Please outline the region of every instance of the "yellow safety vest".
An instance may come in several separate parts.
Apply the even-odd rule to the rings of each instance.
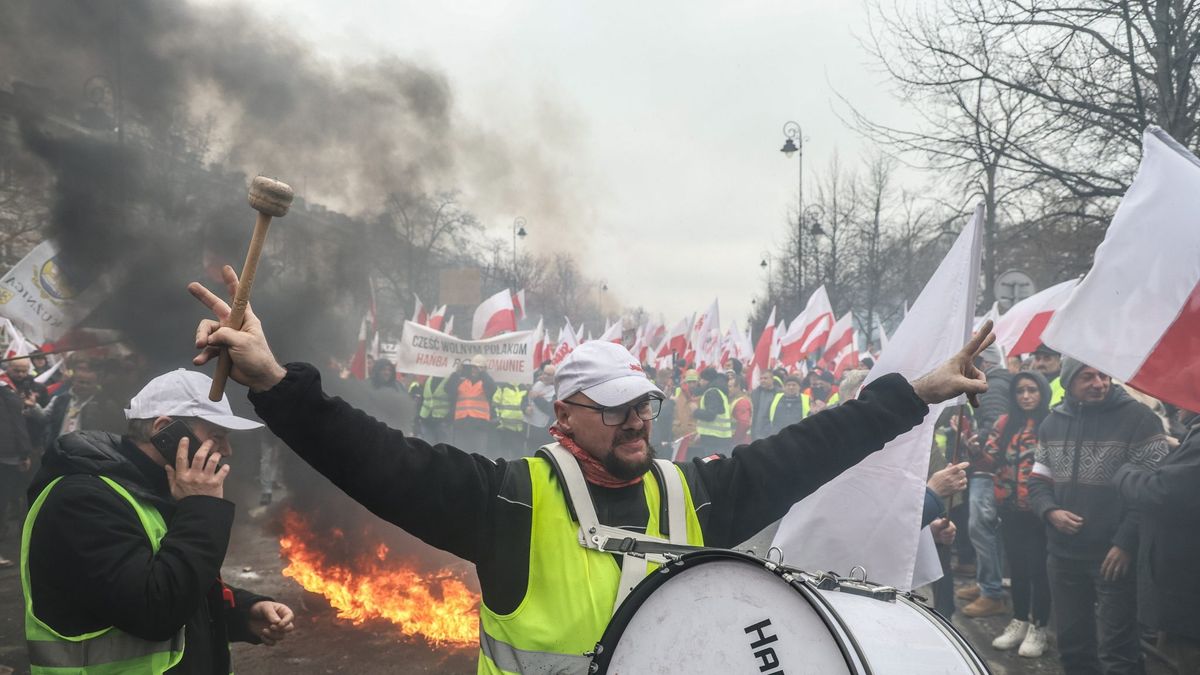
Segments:
[[[426,379],[424,386],[422,403],[419,415],[421,419],[446,419],[450,414],[450,401],[445,389],[446,379],[441,379],[436,388],[432,387],[433,377]]]
[[[1055,406],[1062,402],[1065,395],[1065,389],[1061,381],[1061,375],[1053,379],[1049,384],[1051,393],[1050,402],[1051,407]]]
[[[524,397],[522,392],[516,385],[499,385],[492,398],[494,408],[501,429],[518,432],[522,432],[526,429],[521,404]]]
[[[50,492],[62,478],[58,477],[50,483],[40,494],[31,506],[23,527],[20,570],[25,609],[25,632],[32,675],[118,675],[122,673],[162,673],[178,664],[184,653],[184,626],[169,640],[158,642],[143,640],[111,626],[103,629],[75,636],[63,636],[38,618],[33,606],[28,555],[32,532],[38,514]],[[120,485],[105,476],[99,477],[131,505],[145,530],[153,551],[157,553],[167,528],[164,520],[156,508],[141,502]]]
[[[719,394],[722,404],[722,410],[713,420],[703,420],[696,417],[696,430],[699,435],[725,439],[732,438],[732,408],[726,394],[718,388],[712,387],[707,390],[701,398],[701,403],[709,393],[714,391]]]
[[[528,586],[523,600],[513,613],[497,615],[484,602],[480,609],[481,649],[477,672],[481,675],[524,673],[564,673],[586,675],[590,661],[584,654],[593,650],[608,624],[613,613],[622,571],[611,553],[585,548],[580,543],[580,525],[572,519],[565,493],[549,461],[542,457],[526,457],[532,486],[532,517],[529,547]],[[660,502],[658,480],[648,471],[641,480],[649,516],[645,531],[647,535],[662,538],[659,520]],[[687,544],[702,547],[703,537],[689,488],[680,471],[685,503]],[[647,575],[659,567],[652,563],[647,565]]]
[[[779,402],[784,398],[785,394],[781,392],[776,394],[770,407],[769,414],[769,422],[774,423],[776,412]],[[802,405],[802,417],[806,417],[810,414],[811,400],[807,394],[801,393],[800,397]]]

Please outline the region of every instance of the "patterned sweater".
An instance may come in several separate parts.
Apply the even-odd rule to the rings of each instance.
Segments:
[[[1034,512],[1042,519],[1053,509],[1065,509],[1082,517],[1084,522],[1080,531],[1073,535],[1064,534],[1047,524],[1048,549],[1051,554],[1066,558],[1090,560],[1102,559],[1113,545],[1131,553],[1137,550],[1138,515],[1123,502],[1112,479],[1118,470],[1127,464],[1148,468],[1154,466],[1168,451],[1167,439],[1160,421],[1149,408],[1129,396],[1121,386],[1114,384],[1103,402],[1084,406],[1068,393],[1063,402],[1054,408],[1039,428],[1036,461],[1030,481],[1030,500]]]

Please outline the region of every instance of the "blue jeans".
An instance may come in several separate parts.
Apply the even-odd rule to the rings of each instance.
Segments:
[[[969,536],[976,554],[977,581],[983,596],[994,599],[1003,597],[1004,593],[1002,584],[1003,558],[1002,542],[1000,537],[999,516],[995,501],[992,476],[986,475],[974,475],[969,478]]]

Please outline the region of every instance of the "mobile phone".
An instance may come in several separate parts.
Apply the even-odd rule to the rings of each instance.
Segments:
[[[175,466],[179,442],[184,438],[188,438],[188,461],[189,465],[202,444],[183,420],[174,420],[151,438],[151,442],[170,465]],[[224,462],[224,459],[218,465],[217,471]]]

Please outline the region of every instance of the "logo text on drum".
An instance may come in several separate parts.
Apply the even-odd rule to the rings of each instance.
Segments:
[[[743,630],[746,634],[757,633],[758,639],[750,644],[756,659],[760,662],[759,671],[765,673],[780,666],[780,662],[774,649],[766,646],[779,640],[778,636],[774,634],[767,634],[766,629],[772,624],[768,618],[747,627]],[[772,675],[782,675],[783,671],[779,670]]]

